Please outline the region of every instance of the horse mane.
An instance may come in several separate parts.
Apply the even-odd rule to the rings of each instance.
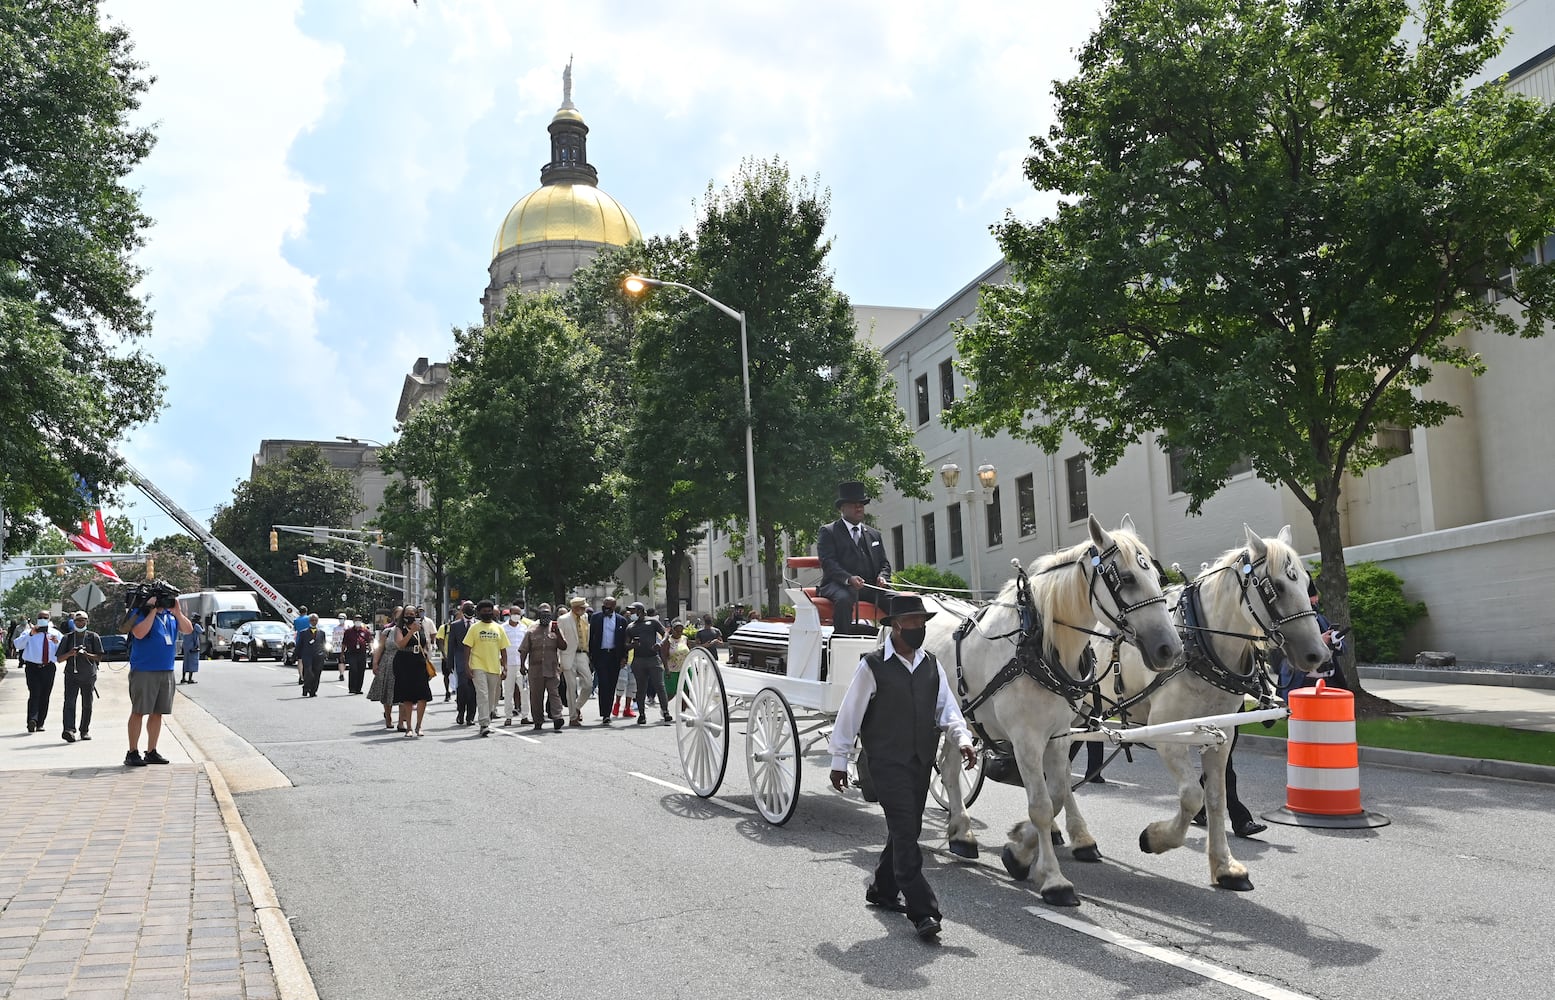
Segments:
[[[1092,541],[1088,539],[1081,543],[1035,559],[1028,569],[1033,601],[1042,615],[1045,651],[1057,656],[1059,662],[1068,665],[1076,664],[1090,638],[1089,634],[1067,626],[1091,628],[1097,617],[1091,606],[1090,594],[1082,560],[1088,559]],[[1149,551],[1134,533],[1120,528],[1109,533],[1119,548],[1120,559],[1132,564],[1138,553]],[[1013,600],[1013,583],[1007,587]]]

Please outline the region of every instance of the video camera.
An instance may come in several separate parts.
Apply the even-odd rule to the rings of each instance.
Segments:
[[[126,592],[126,612],[145,608],[149,602],[154,601],[154,607],[160,609],[170,609],[176,604],[179,594],[177,588],[163,580],[140,581]]]

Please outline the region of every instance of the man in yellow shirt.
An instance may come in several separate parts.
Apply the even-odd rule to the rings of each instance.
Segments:
[[[495,621],[495,606],[491,600],[482,600],[477,607],[477,621],[470,625],[462,641],[468,652],[468,676],[473,680],[476,696],[476,712],[482,737],[490,736],[490,720],[501,689],[501,682],[507,676],[508,638],[506,631]]]

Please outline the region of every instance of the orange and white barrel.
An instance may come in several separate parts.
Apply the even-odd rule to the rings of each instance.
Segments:
[[[1321,680],[1316,687],[1291,690],[1288,697],[1287,785],[1285,807],[1265,817],[1274,821],[1298,825],[1334,828],[1383,826],[1390,822],[1386,817],[1368,813],[1361,804],[1359,750],[1356,735],[1354,696],[1350,691],[1328,688]]]

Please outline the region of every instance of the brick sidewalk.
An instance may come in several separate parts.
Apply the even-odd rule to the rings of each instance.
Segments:
[[[138,768],[89,768],[0,772],[0,962],[0,995],[10,1000],[210,998],[273,1000],[278,996],[271,966],[208,779],[200,766],[176,765]]]

